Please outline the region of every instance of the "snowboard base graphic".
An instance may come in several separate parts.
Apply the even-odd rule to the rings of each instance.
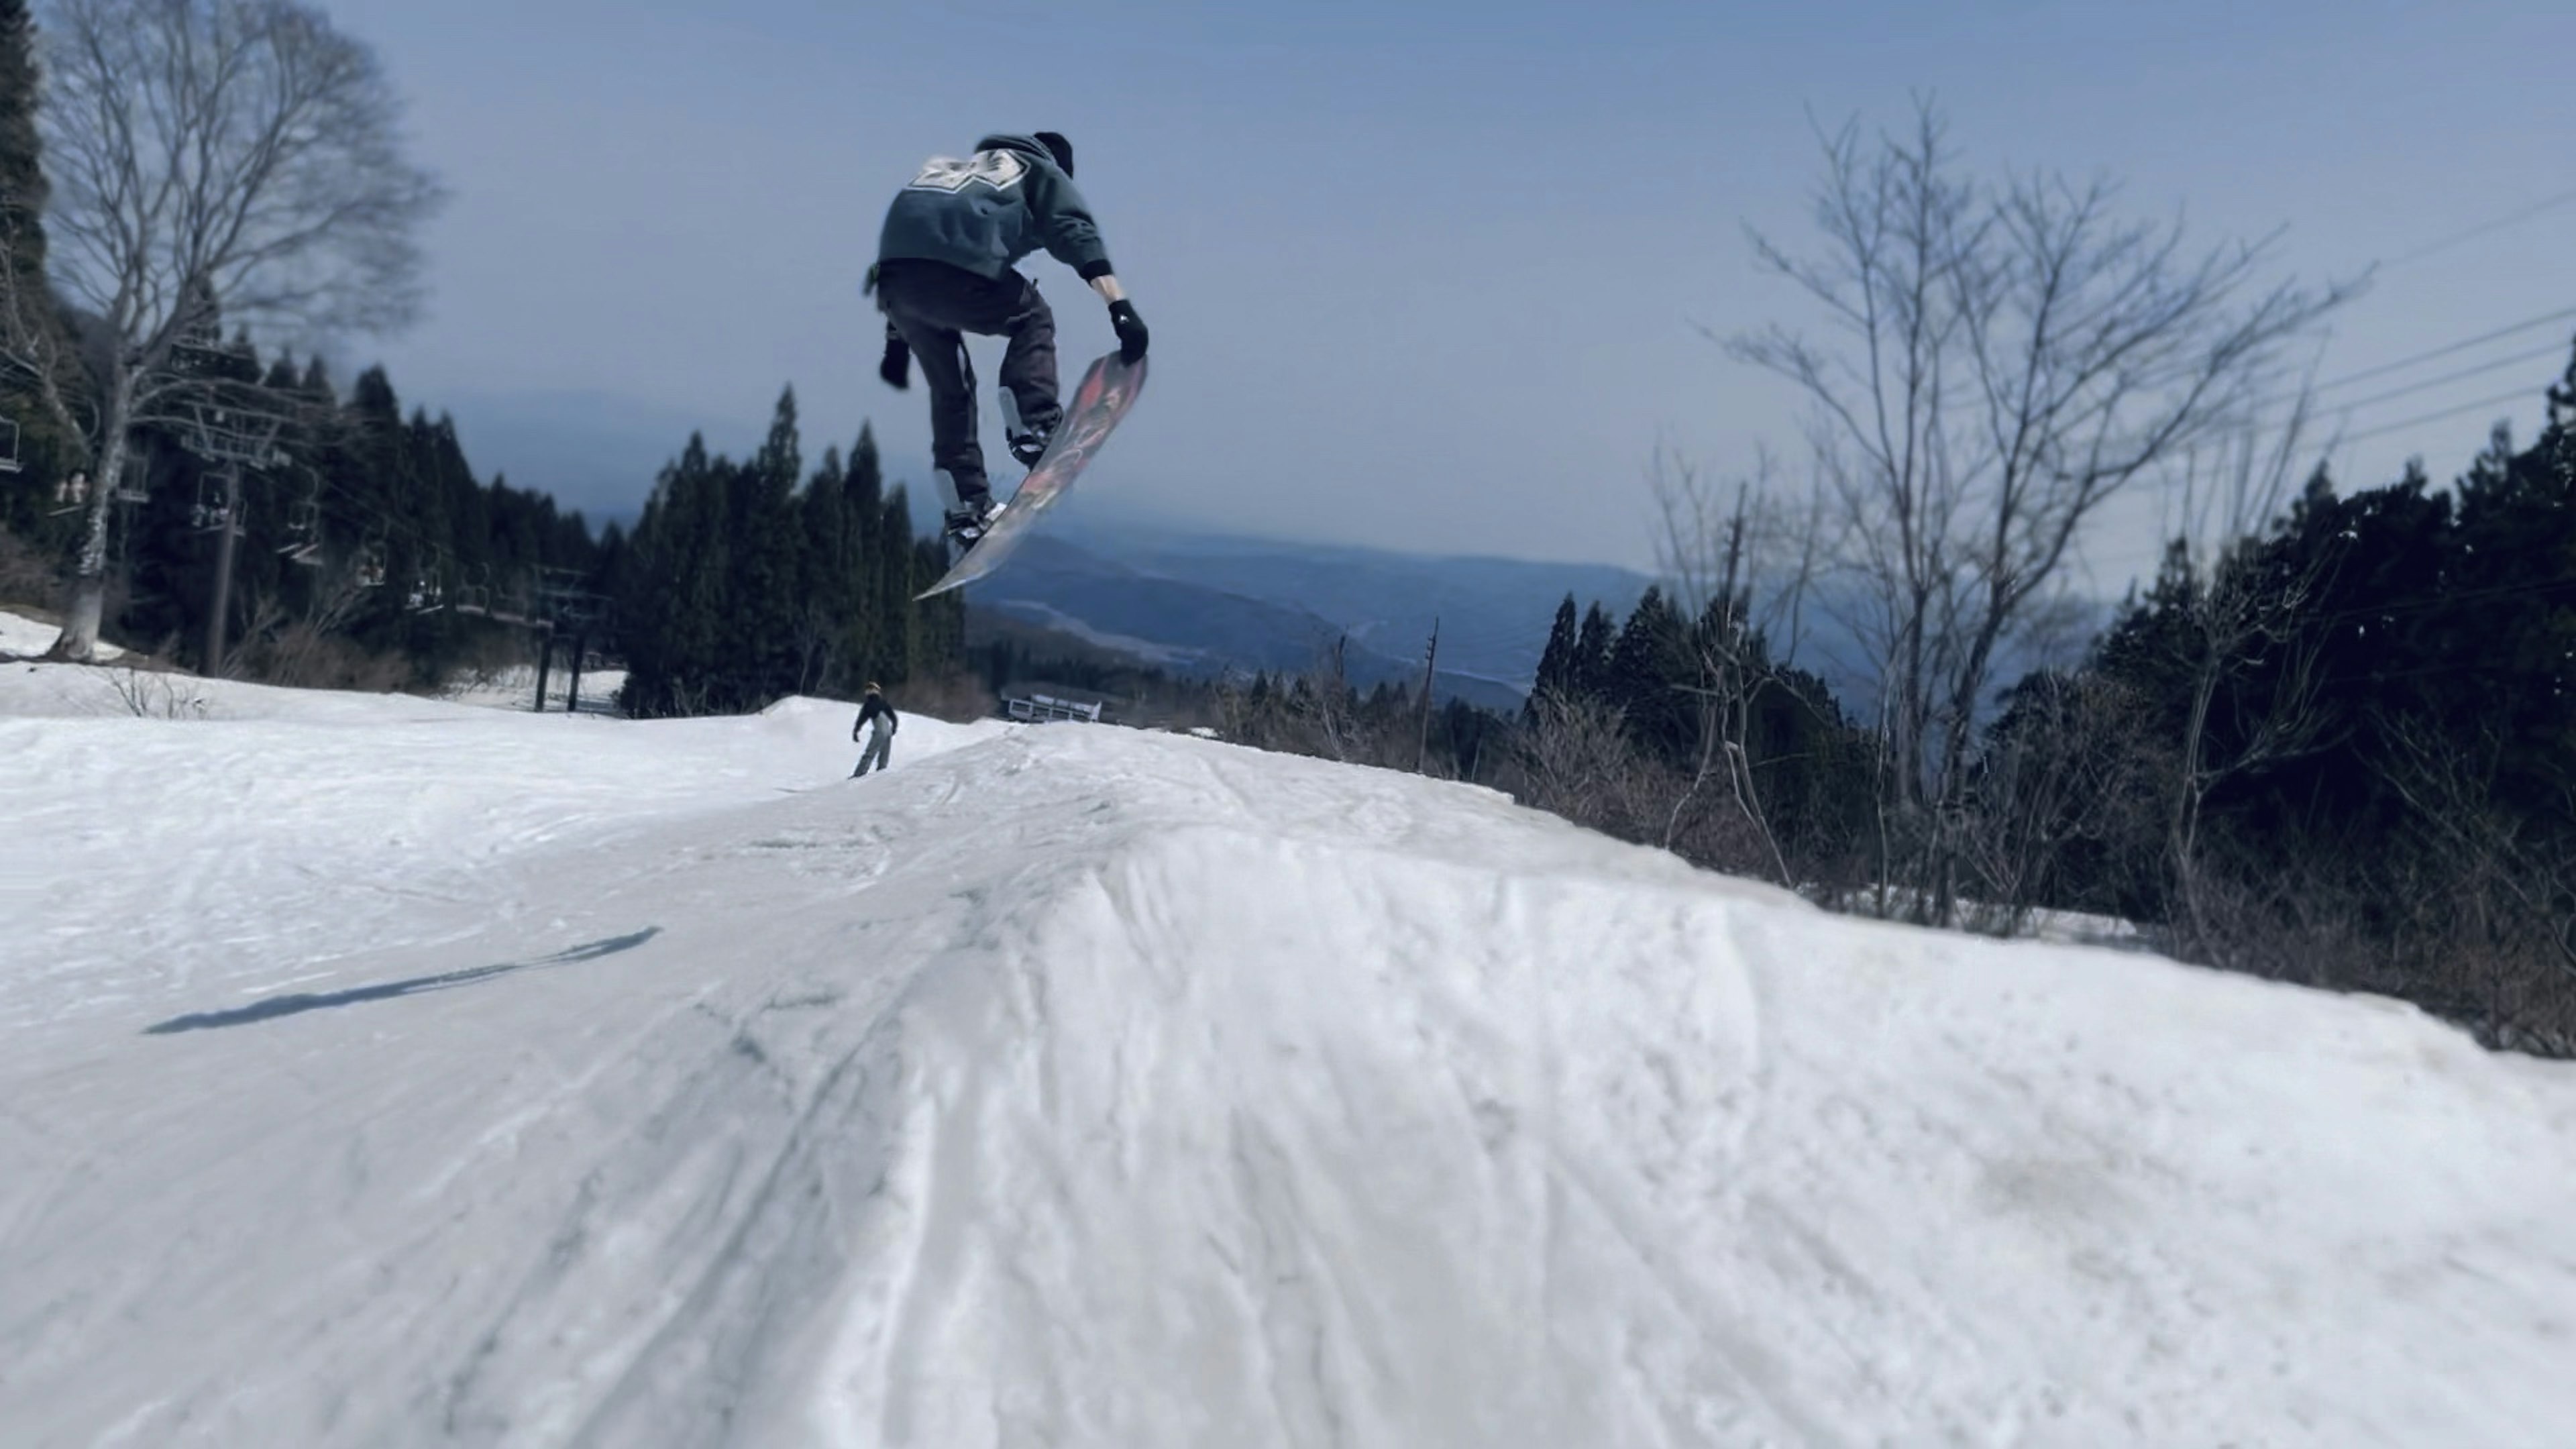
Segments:
[[[1114,351],[1094,361],[1082,378],[1047,449],[981,539],[956,560],[940,580],[915,598],[926,599],[988,576],[1001,566],[1043,513],[1066,492],[1141,392],[1146,374],[1146,359],[1127,365]]]

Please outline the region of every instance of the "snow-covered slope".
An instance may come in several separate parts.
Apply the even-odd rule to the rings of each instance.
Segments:
[[[450,702],[533,711],[537,670],[528,664],[493,671],[455,684],[441,695]],[[580,707],[608,713],[627,676],[624,669],[596,669],[578,675]],[[548,672],[545,708],[564,711],[573,701],[570,695],[577,676],[559,660]]]
[[[0,610],[0,656],[37,657],[51,648],[61,633],[60,625],[44,622],[10,610]],[[124,650],[102,641],[95,650],[99,658],[109,660],[121,658]]]
[[[905,722],[891,773],[849,781],[848,707],[794,700],[757,719],[639,723],[207,684],[204,720],[122,718],[98,671],[13,665],[0,685],[0,1444],[1017,1445],[2567,1444],[2576,1433],[2576,1072],[2482,1052],[2413,1012],[2070,947],[2009,947],[1844,919],[1519,810],[1483,791],[1127,730]]]

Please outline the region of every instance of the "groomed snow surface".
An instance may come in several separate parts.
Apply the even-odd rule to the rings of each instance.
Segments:
[[[2483,1051],[2417,1012],[2074,947],[2004,945],[1836,917],[1452,785],[1111,727],[903,724],[891,772],[851,781],[850,707],[795,699],[753,718],[650,723],[206,683],[183,718],[137,718],[103,670],[14,663],[0,676],[0,1443],[11,1446],[2532,1445],[2576,1444],[2576,1072]]]

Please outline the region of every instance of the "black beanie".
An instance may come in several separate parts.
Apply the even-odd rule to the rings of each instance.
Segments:
[[[1039,130],[1034,136],[1052,155],[1063,172],[1070,178],[1074,171],[1073,149],[1068,139],[1060,133]]]

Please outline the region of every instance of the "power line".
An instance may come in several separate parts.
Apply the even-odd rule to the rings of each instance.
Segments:
[[[2397,372],[2576,316],[2576,307],[2569,307],[2501,327],[2466,339],[2353,372],[2314,386],[2304,394],[2310,397]],[[2423,245],[2377,265],[2384,267],[2401,265],[2531,219],[2576,202],[2576,189],[2555,194],[2504,216],[2465,229]],[[2399,399],[2506,366],[2553,356],[2559,349],[2553,345],[2387,391],[2328,409],[2341,412]],[[2463,404],[2453,409],[2355,435],[2354,440],[2494,404],[2490,401]],[[2285,393],[2252,403],[2254,409],[2265,409],[2296,400],[2303,394]]]
[[[2319,385],[2315,391],[2329,391],[2360,381],[2398,371],[2551,323],[2576,317],[2576,307],[2569,307],[2418,354],[2355,372]]]
[[[2376,377],[2403,370],[2554,322],[2576,317],[2576,306],[2522,321],[2463,340],[2351,373],[2305,390],[2280,393],[2255,400],[2247,406],[2256,411],[2271,409]],[[2344,412],[2401,398],[2507,366],[2554,357],[2563,349],[2554,343],[2532,350],[2503,357],[2434,378],[2421,380],[2345,404],[2315,403],[2318,411]]]
[[[2576,201],[2576,190],[2570,190],[2545,199],[2506,216],[2473,226],[2376,264],[2384,269],[2402,266],[2494,232],[2506,229]]]
[[[2475,410],[2531,400],[2532,390],[2526,387],[2492,397],[2462,404],[2344,436],[2336,441],[2348,444]]]
[[[2401,398],[2510,366],[2557,357],[2567,352],[2567,348],[2554,343],[2538,349],[2501,358],[2350,402],[2333,405],[2328,411],[2347,411]]]
[[[2313,389],[2310,393],[2286,392],[2257,400],[2248,406],[2257,412],[2306,399],[2311,402],[2313,412],[2347,414],[2353,411],[2415,395],[2506,367],[2559,357],[2568,350],[2553,342],[2537,349],[2510,355],[2343,403],[2328,403],[2315,398]]]

